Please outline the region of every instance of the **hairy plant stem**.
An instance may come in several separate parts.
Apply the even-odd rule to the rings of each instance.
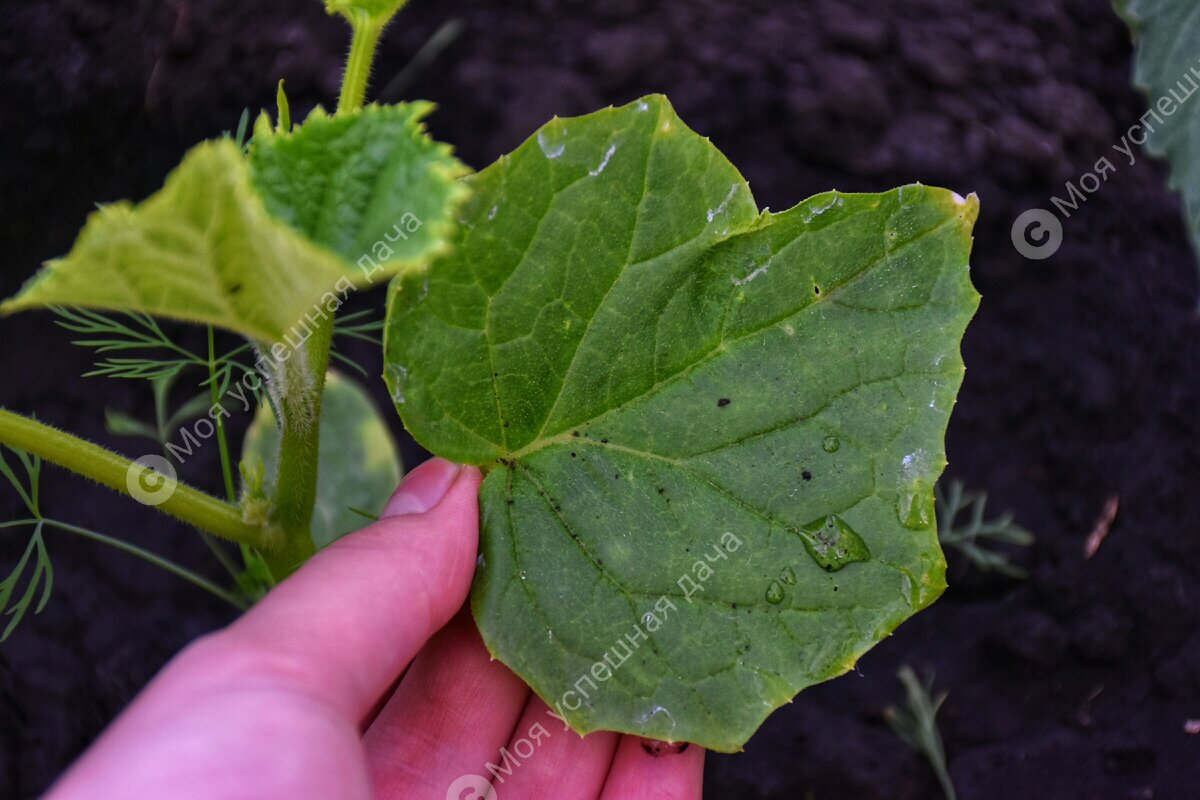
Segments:
[[[334,329],[334,316],[328,313],[315,324],[310,320],[310,336],[282,367],[278,379],[281,383],[281,440],[272,521],[285,535],[284,547],[262,553],[276,580],[283,579],[316,551],[311,537],[311,519],[315,507],[320,435],[320,412]],[[352,28],[352,39],[337,106],[337,114],[346,114],[361,108],[380,36],[388,20],[371,18],[364,14],[347,15]]]
[[[0,443],[19,449],[82,475],[123,494],[134,496],[130,487],[146,469],[121,455],[40,422],[0,409]],[[271,531],[244,522],[239,509],[201,491],[163,476],[163,480],[174,484],[173,489],[155,508],[202,530],[232,541],[244,543],[259,549],[268,550],[275,544]]]
[[[385,23],[364,17],[350,20],[353,32],[349,54],[347,60],[337,107],[337,114],[344,114],[361,108],[365,100],[366,90],[375,53]]]
[[[278,380],[282,382],[279,409],[281,417],[281,438],[272,521],[285,535],[284,547],[263,554],[276,580],[284,578],[316,551],[311,536],[311,520],[315,506],[319,450],[321,405],[333,334],[333,315],[326,315],[310,328],[311,334],[300,350],[296,351],[282,366]]]

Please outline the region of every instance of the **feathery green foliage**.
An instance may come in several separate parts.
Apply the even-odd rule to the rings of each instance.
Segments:
[[[904,664],[896,675],[905,688],[906,695],[902,705],[889,707],[884,710],[884,719],[896,734],[908,745],[927,759],[938,781],[946,800],[956,800],[956,792],[947,767],[944,748],[935,718],[947,695],[946,691],[932,696],[933,677],[922,682],[910,666]]]
[[[935,487],[939,538],[943,545],[952,547],[960,552],[977,568],[985,572],[997,572],[1015,578],[1025,578],[1027,574],[1024,569],[1012,563],[1007,553],[988,548],[988,542],[1024,547],[1033,545],[1034,535],[1016,524],[1011,513],[1007,512],[993,519],[985,519],[986,493],[965,491],[961,481],[953,480],[945,491],[940,484]],[[965,513],[965,519],[960,518]]]

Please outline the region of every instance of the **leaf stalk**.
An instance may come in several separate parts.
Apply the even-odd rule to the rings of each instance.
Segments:
[[[362,15],[356,15],[350,18],[353,33],[337,107],[337,114],[341,115],[360,109],[364,103],[372,65],[377,47],[385,24]]]
[[[0,408],[0,443],[19,449],[89,478],[120,493],[136,498],[134,488],[150,469],[107,449],[50,426]],[[155,498],[162,498],[153,507],[195,527],[226,539],[268,551],[278,544],[271,530],[245,523],[238,508],[164,475],[158,475],[164,483]]]

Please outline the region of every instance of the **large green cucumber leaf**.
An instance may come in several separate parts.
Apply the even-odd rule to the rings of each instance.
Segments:
[[[1166,158],[1170,165],[1170,186],[1182,194],[1187,222],[1197,252],[1200,256],[1200,95],[1194,92],[1200,82],[1200,4],[1193,0],[1116,0],[1116,8],[1130,26],[1135,40],[1134,81],[1149,97],[1152,109],[1157,115],[1159,98],[1167,98],[1166,108],[1177,109],[1168,116],[1159,115],[1160,123],[1151,117],[1149,127],[1144,127],[1145,147],[1152,155]]]
[[[16,297],[0,305],[0,313],[55,304],[140,312],[220,326],[266,344],[277,343],[332,306],[327,294],[377,282],[407,267],[418,269],[443,248],[452,232],[452,216],[466,189],[454,178],[466,171],[445,146],[430,140],[419,122],[433,106],[421,103],[369,108],[333,118],[319,112],[291,133],[276,132],[260,119],[249,161],[230,140],[207,141],[192,149],[168,177],[163,188],[138,206],[122,201],[93,213],[68,256],[48,263]]]
[[[519,149],[473,177],[457,247],[422,276],[403,276],[392,283],[385,343],[385,376],[407,429],[435,454],[483,466],[481,563],[473,590],[473,611],[487,647],[582,733],[603,728],[736,751],[773,710],[807,686],[847,671],[862,653],[944,590],[944,566],[933,517],[932,487],[944,464],[943,436],[963,373],[958,344],[978,301],[967,271],[976,200],[916,184],[877,196],[825,192],[781,214],[759,212],[745,181],[713,145],[684,126],[664,97],[651,96],[624,107],[549,123]]]
[[[330,117],[319,108],[294,132],[275,131],[265,114],[259,118],[249,156],[254,184],[262,192],[269,210],[305,234],[309,239],[325,246],[359,268],[359,280],[382,281],[406,266],[421,266],[443,248],[456,223],[453,214],[466,189],[459,179],[467,170],[451,153],[449,146],[429,138],[421,122],[435,107],[430,103],[416,102],[386,106],[371,105],[355,113]]]
[[[399,454],[388,427],[369,395],[354,380],[331,371],[327,376],[320,415],[321,440],[319,444],[317,497],[311,524],[311,533],[315,545],[319,548],[369,523],[362,512],[378,515],[398,484],[402,473]],[[274,483],[277,474],[280,433],[269,403],[262,403],[243,441],[242,461],[251,464],[256,462],[263,467],[262,476],[267,487]]]

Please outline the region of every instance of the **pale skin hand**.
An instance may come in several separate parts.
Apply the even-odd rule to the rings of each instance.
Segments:
[[[476,561],[480,472],[435,459],[412,471],[390,501],[383,520],[328,547],[231,626],[194,643],[175,658],[53,788],[49,800],[139,799],[206,800],[287,798],[443,800],[456,780],[500,763],[501,747],[512,749],[540,722],[542,731],[531,754],[495,785],[497,799],[550,798],[557,800],[692,800],[700,797],[704,752],[696,746],[655,757],[640,738],[597,732],[582,739],[548,714],[546,705],[500,663],[490,660],[464,605]],[[482,798],[467,780],[451,797],[461,800]]]

